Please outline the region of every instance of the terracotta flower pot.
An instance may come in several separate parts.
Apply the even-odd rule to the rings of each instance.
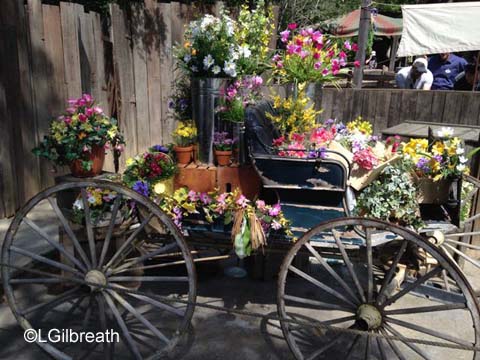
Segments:
[[[82,166],[82,160],[78,159],[73,161],[70,165],[70,169],[73,176],[82,178],[87,177],[93,177],[101,174],[103,167],[105,159],[105,151],[103,147],[97,146],[92,146],[92,149],[88,155],[88,159],[93,162],[90,170],[85,170]]]
[[[176,154],[177,162],[179,164],[189,164],[192,158],[192,156],[193,146],[191,145],[187,147],[174,146],[174,150]]]
[[[215,150],[215,155],[219,166],[227,166],[230,164],[230,160],[232,155],[232,150],[226,151]]]

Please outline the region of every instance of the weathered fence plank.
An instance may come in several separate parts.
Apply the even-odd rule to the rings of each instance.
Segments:
[[[160,3],[159,6],[160,20],[164,25],[163,31],[160,34],[160,58],[161,80],[161,100],[162,104],[161,117],[161,121],[163,132],[163,142],[171,142],[172,138],[171,134],[172,134],[175,125],[168,107],[167,105],[172,95],[173,69],[174,64],[173,61],[172,43],[171,20],[171,8],[169,3]]]

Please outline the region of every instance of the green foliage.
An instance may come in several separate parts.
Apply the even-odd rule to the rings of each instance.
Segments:
[[[417,191],[412,181],[406,164],[400,163],[396,165],[390,165],[385,168],[376,180],[375,180],[361,192],[357,199],[356,212],[362,216],[371,217],[395,223],[404,226],[412,226],[417,229],[423,224],[419,216],[419,210],[417,200]]]

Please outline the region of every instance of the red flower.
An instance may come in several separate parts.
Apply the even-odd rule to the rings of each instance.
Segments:
[[[357,68],[361,67],[360,66],[360,61],[356,60],[354,62],[354,66]]]
[[[297,24],[295,23],[292,23],[288,24],[288,29],[291,30],[295,30],[297,28]]]
[[[285,140],[284,136],[282,136],[278,138],[273,140],[273,146],[278,146],[276,147],[283,145],[283,144]]]
[[[355,152],[353,159],[360,167],[367,170],[371,170],[378,164],[378,160],[373,153],[370,148],[368,148]]]

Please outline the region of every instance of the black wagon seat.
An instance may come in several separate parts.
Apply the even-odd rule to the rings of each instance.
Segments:
[[[253,106],[248,107],[246,111],[245,126],[246,141],[251,161],[261,180],[265,191],[274,192],[276,200],[280,202],[285,215],[292,223],[292,228],[305,231],[322,221],[344,216],[344,197],[346,189],[350,166],[347,159],[342,155],[334,151],[326,150],[324,159],[316,158],[312,159],[280,156],[272,145],[274,139],[281,135],[266,114],[269,113],[276,114],[270,101],[262,101]]]

